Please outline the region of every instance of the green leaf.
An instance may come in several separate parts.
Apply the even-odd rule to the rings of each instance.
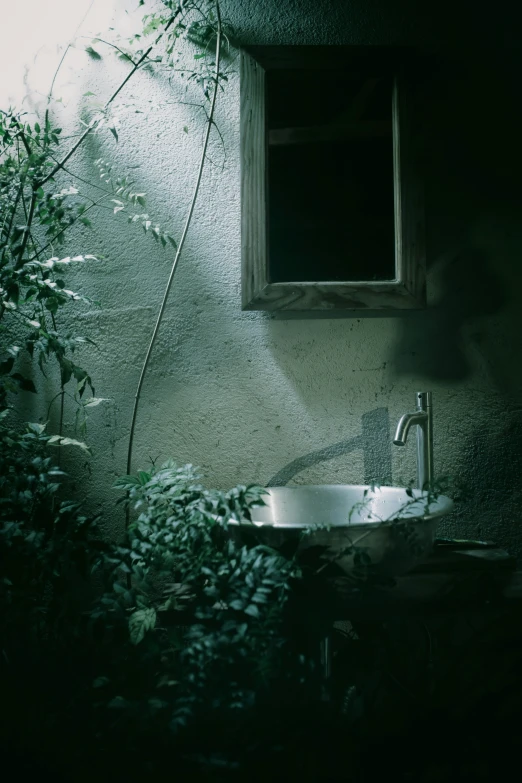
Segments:
[[[34,126],[35,131],[39,134],[41,132],[41,128],[39,124],[39,123],[36,122]]]
[[[27,426],[27,430],[35,434],[40,435],[44,433],[46,426],[46,424],[34,423],[28,423]]]
[[[19,373],[14,373],[11,377],[17,381],[19,386],[21,390],[36,393],[36,389],[34,384],[32,380],[26,378]]]
[[[86,386],[88,378],[87,374],[85,374],[85,376],[81,379],[77,385],[77,392],[82,396]]]
[[[123,709],[127,708],[129,704],[128,700],[127,700],[120,696],[117,696],[111,700],[108,704],[108,708],[119,709]]]
[[[65,196],[74,195],[78,194],[79,193],[78,189],[71,185],[67,188],[62,189],[61,191],[52,195],[52,199],[60,199]]]
[[[150,707],[155,710],[158,710],[168,706],[168,703],[164,701],[159,699],[152,698],[147,701]]]
[[[72,257],[68,256],[61,259],[55,256],[52,257],[43,262],[35,261],[28,262],[24,265],[24,269],[39,267],[45,269],[52,269],[57,266],[62,265],[68,265],[75,262],[83,262],[91,260],[98,261],[99,259],[95,256],[91,254],[87,254],[85,255],[80,255]]]
[[[0,363],[0,375],[6,375],[10,373],[13,367],[14,363],[14,358],[11,357]]]
[[[130,475],[126,475],[118,478],[115,482],[113,486],[115,488],[122,488],[126,489],[130,486],[140,486],[140,480],[135,476]]]
[[[129,618],[129,629],[131,642],[136,645],[142,641],[146,632],[154,628],[156,623],[156,612],[154,608],[147,608],[135,611]]]
[[[92,59],[97,60],[101,60],[102,58],[100,54],[91,46],[85,48],[85,50]]]
[[[61,382],[62,386],[66,385],[72,376],[73,370],[73,364],[67,359],[63,358],[60,360]]]
[[[82,403],[84,408],[87,408],[94,407],[98,405],[103,402],[108,401],[107,398],[101,398],[91,397],[86,400]]]
[[[91,455],[91,451],[88,445],[83,442],[72,439],[67,437],[63,437],[59,435],[54,435],[49,438],[48,443],[49,445],[64,446],[74,446],[78,447],[87,453]]]
[[[123,595],[126,591],[125,587],[119,584],[118,582],[114,582],[113,585],[113,591],[119,595]]]

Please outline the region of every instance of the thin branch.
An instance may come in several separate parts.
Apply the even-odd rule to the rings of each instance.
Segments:
[[[37,258],[39,260],[40,251],[37,248],[39,244],[41,248],[41,243],[39,239],[36,239],[31,229],[32,217],[30,222],[29,220],[29,216],[23,192],[22,193],[22,201],[24,214],[28,232],[28,240],[31,239],[31,247],[34,252],[34,258]],[[22,257],[19,258],[21,264],[23,260]]]
[[[6,238],[5,240],[5,244],[2,250],[2,256],[0,260],[0,266],[2,265],[4,260],[9,241],[9,236],[11,232],[17,208],[21,197],[23,192],[24,184],[22,180],[21,180],[12,210],[7,230],[5,233]]]
[[[23,265],[23,256],[25,252],[30,233],[37,198],[36,189],[33,185],[33,190],[31,196],[31,200],[27,220],[27,224],[24,229],[23,237],[19,253],[19,261],[16,263],[15,268]]]
[[[19,135],[26,150],[27,155],[30,156],[31,154],[31,150],[25,134],[22,129]]]
[[[28,211],[24,191],[22,187],[21,198],[23,211],[25,220],[29,234],[31,233],[31,227],[29,223]],[[19,144],[17,142],[17,151],[19,166],[21,169],[21,164]],[[28,153],[30,155],[30,149]]]
[[[61,395],[60,408],[59,431],[58,433],[61,437],[63,434],[64,410],[65,390],[62,382],[61,387]],[[59,451],[58,462],[59,466],[61,466],[61,448]]]
[[[110,191],[109,191],[97,184],[84,179],[70,170],[64,166],[61,166],[62,170],[77,180],[89,186],[102,191],[107,195],[115,195]]]
[[[9,311],[11,317],[20,319],[25,325],[31,325],[31,323],[34,319],[22,312],[18,309],[13,309]],[[45,328],[44,318],[41,319],[41,325],[43,322]],[[45,377],[45,373],[43,373]]]
[[[62,380],[60,386],[60,393],[61,397],[60,404],[60,412],[58,433],[60,437],[63,435],[64,409],[65,388]],[[62,468],[61,467],[62,461],[62,449],[59,441],[58,443],[58,467]],[[54,331],[57,332],[57,325],[55,315],[54,313],[51,313],[51,317]]]
[[[48,421],[50,417],[50,414],[52,406],[57,398],[61,396],[62,393],[61,389],[58,393],[53,396],[48,406],[46,418],[46,421]]]
[[[179,8],[165,27],[161,35],[147,50],[137,62],[123,81],[109,99],[105,105],[103,111],[106,112],[108,108],[135,73],[146,58],[156,45],[160,37],[164,35],[180,13]],[[81,145],[88,135],[92,132],[99,122],[99,120],[97,120],[89,125],[82,134],[79,139],[65,156],[38,185],[42,186],[47,183],[67,162]]]
[[[71,40],[66,47],[53,76],[47,98],[47,104],[45,118],[46,125],[48,124],[49,110],[49,106],[52,96],[56,79],[67,54],[72,45],[72,41],[74,41],[79,30],[90,12],[95,0],[91,0],[91,1],[85,13],[77,27]]]
[[[213,119],[219,84],[219,68],[221,49],[221,20],[219,2],[216,0],[217,29],[216,50],[215,81],[205,137],[192,199],[184,227],[169,276],[159,311],[140,374],[135,396],[130,428],[127,458],[127,474],[130,475],[132,467],[133,446],[138,408],[144,380],[165,310],[171,287],[190,224],[199,191]],[[126,527],[128,527],[129,519],[129,508],[127,504],[126,519]]]
[[[31,247],[34,252],[34,258],[40,260],[40,254],[42,251],[42,247],[41,243],[39,239],[35,238],[34,234],[30,226],[29,231],[29,238],[31,241]],[[40,250],[37,250],[38,246],[40,246]]]
[[[225,142],[222,134],[218,126],[214,120],[211,121],[216,130],[219,136],[223,149],[224,158],[221,166],[221,170],[224,171],[225,166],[227,159]],[[204,111],[208,121],[209,116],[206,108],[204,104],[182,101],[176,101],[175,103],[192,106],[203,110]],[[208,155],[207,158],[213,165],[218,166]]]
[[[135,63],[131,56],[126,53],[116,45],[97,36],[89,39],[94,41],[98,41],[117,50],[117,51],[134,65]],[[79,38],[83,38],[87,39],[90,36],[79,36]]]
[[[36,192],[39,187],[46,182],[54,175],[55,171],[63,167],[63,162],[57,163],[50,176],[46,176],[41,182],[34,182],[33,187],[29,212],[27,212],[24,195],[24,187],[22,182],[19,189],[13,210],[6,239],[6,247],[3,248],[2,255],[2,262],[4,260],[8,238],[12,225],[18,202],[21,196],[26,218],[26,225],[19,254],[19,260],[16,266],[23,265],[23,258],[31,232],[32,222],[37,199]],[[53,77],[48,95],[45,119],[47,125],[48,119],[49,107],[56,79],[71,44],[69,42],[60,60]],[[31,149],[22,128],[20,130],[20,137],[28,155],[31,156]],[[85,20],[92,7],[94,0],[92,0],[88,8],[75,31],[75,36],[78,31]],[[39,257],[37,252],[33,258]],[[65,227],[58,235],[64,232]],[[46,247],[52,244],[52,240]]]
[[[48,148],[45,148],[35,137],[31,140],[33,140],[39,148],[43,151],[45,150],[45,154],[56,164],[60,166],[63,171],[79,181],[80,181],[107,194],[113,195],[112,193],[99,185],[90,181],[86,180],[77,174],[73,172],[62,164],[50,153]],[[78,137],[80,134],[77,134]]]
[[[77,223],[79,219],[85,215],[89,211],[93,208],[99,205],[104,199],[113,194],[111,193],[107,193],[97,201],[93,202],[90,206],[85,209],[79,217],[75,218],[72,222],[65,226],[52,237],[46,245],[41,248],[40,252],[42,253],[50,247],[52,246],[53,242],[67,230]],[[37,257],[38,254],[36,254],[30,258],[27,263],[34,261]]]
[[[19,202],[22,197],[23,199],[23,192],[25,184],[25,178],[27,174],[27,165],[25,171],[20,176],[20,182],[18,190],[12,209],[7,230],[5,233],[5,243],[2,250],[2,255],[0,261],[0,265],[2,265],[4,260],[6,251],[8,247],[9,239]],[[0,235],[4,233],[4,227],[2,224],[2,230]]]

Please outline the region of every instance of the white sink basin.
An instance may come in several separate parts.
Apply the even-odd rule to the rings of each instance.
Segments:
[[[266,505],[252,510],[252,524],[229,521],[231,535],[248,543],[256,541],[284,551],[296,551],[299,560],[311,563],[316,555],[317,570],[322,569],[324,573],[347,575],[363,581],[374,576],[391,577],[405,573],[427,556],[433,544],[438,519],[452,510],[454,501],[445,496],[429,497],[427,492],[391,487],[372,488],[368,486],[346,485],[308,485],[310,486],[268,488],[264,498]]]

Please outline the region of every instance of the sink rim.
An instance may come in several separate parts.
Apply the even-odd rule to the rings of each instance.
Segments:
[[[320,531],[330,532],[347,528],[353,530],[359,528],[376,528],[380,526],[390,527],[400,521],[407,521],[413,523],[428,523],[451,512],[454,507],[454,501],[446,495],[441,494],[429,505],[442,504],[428,513],[421,516],[397,517],[393,519],[375,519],[343,524],[318,524],[273,523],[266,521],[244,520],[240,521],[233,519],[228,519],[228,524],[235,526],[240,526],[259,529],[264,527],[276,530],[294,530],[299,531],[311,528]],[[363,491],[372,489],[372,485],[362,484],[315,484],[311,485],[264,487],[269,495],[271,490],[286,491],[313,490],[333,490],[341,488]],[[376,495],[380,489],[387,490],[393,490],[397,493],[406,493],[407,487],[382,485],[373,487]],[[413,495],[412,500],[421,499],[429,494],[426,490],[411,488]],[[253,509],[265,507],[253,505]],[[354,505],[362,501],[355,501]],[[398,510],[392,513],[398,513]]]

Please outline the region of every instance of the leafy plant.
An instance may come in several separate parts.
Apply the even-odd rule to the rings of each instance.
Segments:
[[[60,500],[60,490],[65,474],[55,463],[51,454],[53,445],[70,446],[87,450],[86,445],[73,439],[46,435],[44,424],[28,424],[23,432],[7,426],[8,411],[4,411],[0,416],[0,600],[2,605],[3,653],[9,660],[12,653],[11,646],[29,642],[34,643],[44,634],[55,633],[68,614],[68,605],[74,602],[67,589],[80,577],[87,579],[103,562],[104,556],[111,548],[98,537],[97,520],[83,515],[78,503]]]
[[[262,503],[262,488],[244,485],[225,492],[205,490],[191,465],[179,468],[170,461],[157,470],[131,475],[134,436],[140,394],[198,196],[218,92],[228,77],[222,69],[222,41],[228,39],[216,0],[162,0],[163,10],[145,15],[143,31],[124,46],[96,39],[85,50],[92,59],[103,60],[102,47],[107,44],[129,65],[129,71],[104,106],[95,108],[69,146],[51,113],[54,76],[44,113],[36,117],[12,108],[0,112],[0,330],[4,339],[0,367],[0,599],[3,612],[1,660],[6,683],[21,670],[35,672],[29,692],[52,671],[56,687],[43,721],[58,722],[63,732],[79,718],[75,700],[94,721],[96,737],[128,726],[146,733],[150,724],[171,735],[209,713],[231,715],[287,692],[280,684],[305,681],[306,661],[282,631],[292,585],[301,576],[293,561],[264,546],[244,546],[229,537],[228,520],[250,521],[252,507]],[[85,409],[99,404],[91,376],[77,355],[93,339],[75,332],[75,308],[99,304],[67,283],[67,271],[74,265],[99,263],[99,259],[68,238],[74,225],[94,229],[96,213],[108,205],[115,215],[126,215],[130,227],[138,225],[161,246],[176,251],[139,379],[131,423],[126,476],[118,482],[127,509],[138,512],[135,520],[128,514],[127,538],[120,545],[107,543],[97,535],[97,520],[86,517],[77,503],[67,499],[67,478],[59,463],[63,446],[89,451],[87,444],[63,432],[65,398],[76,404],[80,429],[85,431]],[[202,90],[207,123],[193,194],[179,243],[148,214],[140,185],[101,158],[96,163],[100,180],[91,183],[77,177],[68,165],[90,134],[108,131],[117,143],[122,125],[115,113],[116,99],[136,73],[160,68],[197,82]],[[39,393],[32,363],[47,377],[54,361],[59,381],[60,416],[57,432],[47,432],[45,424],[6,425],[9,409],[19,392]],[[184,37],[194,45],[194,66],[181,69],[175,46]],[[108,583],[99,596],[90,578],[94,570]],[[86,591],[78,585],[84,575]],[[54,447],[58,466],[50,456]]]
[[[239,486],[228,492],[204,489],[191,465],[179,467],[168,461],[159,470],[123,477],[116,486],[125,491],[127,502],[141,513],[129,528],[129,548],[119,550],[122,560],[117,569],[122,578],[113,584],[113,594],[103,598],[110,614],[128,618],[130,641],[136,645],[145,643],[154,635],[161,662],[156,683],[172,728],[178,728],[203,709],[235,709],[255,704],[257,690],[268,687],[270,680],[280,668],[284,643],[282,620],[291,580],[295,575],[295,565],[267,547],[259,546],[251,548],[237,544],[228,536],[228,520],[249,521],[252,507],[262,504],[262,488],[255,486]],[[127,700],[125,694],[117,693],[111,697]],[[126,585],[124,577],[130,574],[133,578]]]
[[[119,121],[112,113],[117,98],[130,80],[144,67],[160,66],[174,57],[175,45],[182,37],[188,37],[194,23],[218,30],[217,62],[219,58],[219,6],[208,0],[184,2],[163,2],[163,12],[146,14],[142,32],[130,40],[132,54],[124,54],[119,46],[103,40],[130,63],[131,69],[103,107],[96,108],[86,120],[83,130],[67,151],[63,151],[62,129],[54,123],[50,109],[56,74],[53,79],[44,115],[36,118],[11,107],[0,112],[0,323],[5,333],[16,334],[15,344],[4,346],[5,356],[0,358],[0,404],[5,404],[8,394],[19,390],[35,392],[34,381],[21,371],[27,356],[36,356],[42,371],[50,358],[56,359],[60,369],[61,397],[60,434],[63,424],[64,389],[71,381],[74,385],[72,396],[80,406],[82,393],[89,387],[94,398],[91,377],[74,359],[73,354],[79,345],[91,342],[89,338],[75,334],[62,323],[61,312],[72,303],[98,304],[85,295],[77,293],[67,286],[66,275],[69,264],[96,260],[93,255],[75,249],[71,255],[61,258],[56,249],[65,243],[70,229],[79,224],[93,228],[92,217],[111,203],[114,214],[126,213],[130,225],[139,225],[163,247],[178,247],[175,239],[145,212],[145,196],[126,175],[116,174],[104,159],[96,160],[101,182],[88,183],[69,170],[69,162],[90,135],[106,129],[118,140]],[[207,42],[197,55],[198,69],[207,73],[213,69],[216,86],[225,78],[206,50]],[[186,228],[176,254],[175,267],[186,233]],[[102,56],[91,46],[86,49],[93,56]],[[15,328],[4,325],[6,315]],[[212,110],[207,125],[212,125]],[[91,197],[94,188],[98,197]]]

